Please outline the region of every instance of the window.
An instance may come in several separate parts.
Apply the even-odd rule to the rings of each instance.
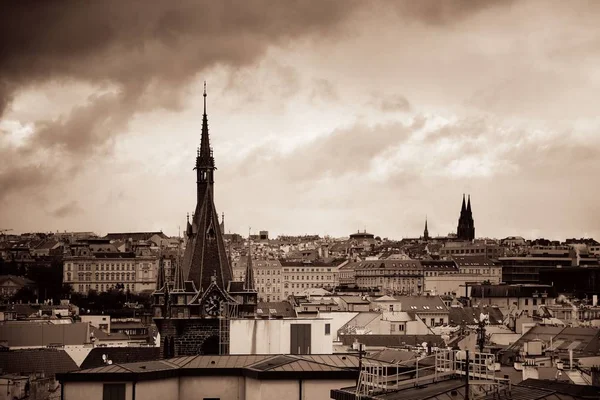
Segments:
[[[525,299],[525,305],[528,305],[529,302],[528,299]]]
[[[103,384],[103,400],[125,400],[126,388],[126,384]]]
[[[331,324],[327,323],[325,325],[325,335],[330,335],[330,325]]]

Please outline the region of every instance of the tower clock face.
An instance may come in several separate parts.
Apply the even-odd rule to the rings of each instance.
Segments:
[[[212,293],[214,294],[209,295],[204,304],[204,309],[205,313],[211,316],[218,316],[221,312],[223,307],[223,303],[221,297],[216,293]]]

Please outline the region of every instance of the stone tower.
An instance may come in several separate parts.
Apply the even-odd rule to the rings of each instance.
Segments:
[[[233,280],[233,275],[214,201],[214,178],[215,164],[209,140],[206,106],[206,83],[204,93],[204,108],[200,148],[198,148],[195,167],[196,173],[197,204],[191,220],[187,220],[185,235],[186,246],[182,262],[177,264],[173,281],[167,283],[164,278],[164,270],[159,272],[159,277],[154,295],[154,319],[161,336],[161,358],[187,355],[208,354],[222,354],[228,352],[230,319],[237,317],[250,317],[256,314],[256,291],[252,289],[248,290]]]
[[[468,199],[468,203],[465,202],[465,195],[463,194],[462,206],[457,229],[457,238],[460,240],[473,241],[475,237],[475,230],[471,207],[470,196],[469,194]]]

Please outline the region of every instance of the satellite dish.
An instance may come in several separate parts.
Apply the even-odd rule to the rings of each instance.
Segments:
[[[112,360],[108,360],[107,364],[110,365],[112,365]]]

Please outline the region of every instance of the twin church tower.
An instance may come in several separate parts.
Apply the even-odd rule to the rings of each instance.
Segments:
[[[465,241],[473,241],[475,237],[475,232],[474,221],[472,213],[470,195],[468,196],[468,200],[466,201],[464,193],[463,195],[462,206],[458,223],[457,232],[457,239]],[[429,235],[427,219],[426,218],[423,239],[427,240],[431,239]]]

